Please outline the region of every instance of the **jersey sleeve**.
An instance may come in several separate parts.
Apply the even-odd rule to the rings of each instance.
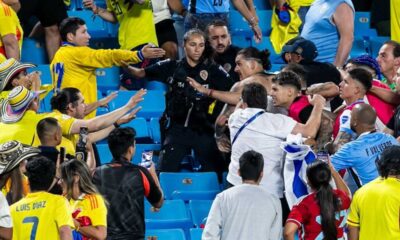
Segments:
[[[303,202],[305,201],[302,201],[298,204],[293,206],[293,207],[286,221],[286,222],[290,222],[295,223],[300,229],[302,224],[303,225],[305,220],[308,213],[308,211],[305,203]]]
[[[344,145],[339,149],[339,151],[334,154],[331,158],[331,162],[334,167],[337,171],[348,168],[348,167],[352,167],[353,159],[357,159],[359,156],[363,156],[363,154],[359,154],[359,151],[356,144],[353,143],[349,143]]]
[[[342,132],[346,132],[352,135],[353,135],[353,131],[351,129],[350,124],[351,114],[351,110],[347,109],[345,110],[344,110],[340,117],[340,126],[339,131]]]
[[[100,195],[92,195],[90,200],[92,205],[91,212],[90,210],[89,216],[92,222],[92,226],[107,226],[107,209],[105,205],[103,197]]]
[[[137,51],[133,51],[117,49],[92,49],[88,47],[82,47],[74,53],[75,60],[77,65],[81,65],[84,67],[101,68],[105,68],[115,66],[121,66],[121,62],[124,61],[130,63],[136,63],[140,62],[144,59],[142,55]]]
[[[173,76],[174,72],[176,68],[176,61],[172,61],[168,59],[166,60],[160,61],[152,65],[145,68],[146,77],[150,79],[157,80],[164,82],[167,82],[168,78]]]
[[[140,171],[142,174],[143,183],[145,190],[145,195],[147,199],[152,205],[160,201],[162,197],[162,194],[159,188],[155,183],[154,179],[153,178],[150,174],[148,170],[142,167],[140,167]]]
[[[358,204],[359,199],[358,198],[357,192],[356,192],[350,206],[350,209],[347,220],[347,224],[351,226],[358,227],[360,226],[360,216]]]
[[[55,214],[54,212],[55,221],[57,224],[57,225],[59,228],[63,226],[69,226],[73,229],[74,225],[71,213],[70,212],[70,207],[68,201],[64,198],[60,196],[57,200],[55,208]]]
[[[0,36],[3,37],[6,35],[11,34],[17,34],[17,26],[15,21],[13,20],[12,15],[12,8],[4,4],[2,4],[0,8]]]

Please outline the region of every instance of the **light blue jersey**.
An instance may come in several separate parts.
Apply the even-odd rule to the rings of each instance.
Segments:
[[[335,154],[331,158],[332,163],[336,170],[340,170],[352,167],[357,173],[363,185],[373,180],[379,176],[375,162],[375,161],[384,149],[390,146],[395,145],[400,145],[397,141],[393,136],[383,133],[377,132],[372,133],[364,133],[360,135],[357,139],[346,144]]]
[[[351,0],[315,0],[307,13],[304,26],[301,33],[301,37],[302,37],[313,42],[317,46],[318,55],[315,61],[322,62],[326,62],[333,63],[335,59],[338,45],[339,43],[339,34],[336,25],[332,22],[333,16],[335,12],[337,7],[342,3],[346,3],[354,10],[353,4]]]

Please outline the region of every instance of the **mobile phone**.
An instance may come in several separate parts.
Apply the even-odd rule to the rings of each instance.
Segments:
[[[325,151],[320,151],[318,152],[317,153],[317,159],[327,163],[329,162],[329,153]]]
[[[60,163],[61,165],[64,161],[65,157],[65,148],[64,147],[60,147]]]

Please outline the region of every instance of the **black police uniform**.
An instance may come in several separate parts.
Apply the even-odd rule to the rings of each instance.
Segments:
[[[215,62],[223,67],[226,72],[228,72],[231,78],[234,83],[239,81],[240,79],[239,75],[234,71],[234,70],[236,66],[236,62],[235,62],[237,54],[237,53],[242,49],[238,47],[233,45],[230,45],[222,54],[216,53],[215,60]]]
[[[166,100],[167,104],[166,113],[169,119],[169,125],[165,133],[165,138],[159,164],[159,171],[174,172],[179,171],[181,160],[193,149],[195,154],[195,158],[201,163],[203,171],[215,171],[215,166],[214,160],[218,152],[214,137],[214,123],[216,118],[221,110],[216,103],[216,101],[195,91],[189,84],[185,78],[191,77],[204,86],[213,89],[225,91],[229,90],[233,84],[228,73],[220,66],[210,62],[209,60],[204,61],[193,67],[188,64],[185,58],[179,61],[173,60],[166,60],[145,68],[146,76],[151,79],[155,79],[169,84],[171,90],[167,93]]]

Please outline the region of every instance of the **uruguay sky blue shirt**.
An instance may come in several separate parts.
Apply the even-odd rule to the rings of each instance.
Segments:
[[[394,145],[399,145],[396,139],[392,136],[384,133],[378,132],[367,132],[360,135],[357,139],[346,144],[335,154],[332,156],[331,161],[334,167],[337,171],[348,168],[352,167],[357,173],[363,185],[373,180],[379,176],[375,162],[377,158],[385,148]]]

